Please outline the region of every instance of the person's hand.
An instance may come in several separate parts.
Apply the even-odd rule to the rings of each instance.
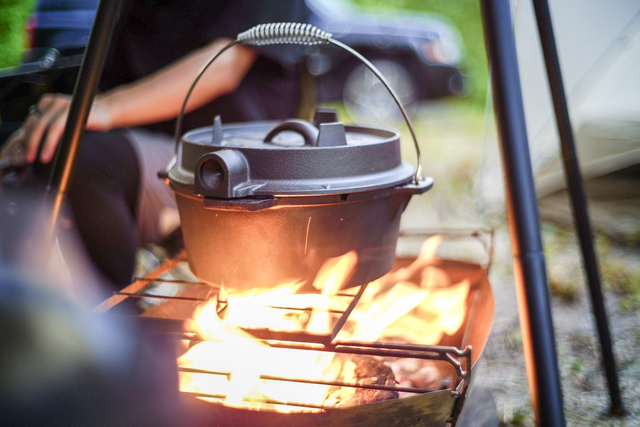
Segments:
[[[41,163],[47,163],[51,161],[65,127],[71,101],[71,96],[60,94],[45,94],[31,110],[22,128],[12,134],[0,153],[0,160],[11,158],[13,164],[17,164],[22,162],[33,163],[36,159],[37,152],[43,137],[46,132],[46,138],[43,143],[40,158]],[[94,102],[88,119],[86,129],[105,132],[111,129],[112,123],[111,114],[102,101],[97,98]]]

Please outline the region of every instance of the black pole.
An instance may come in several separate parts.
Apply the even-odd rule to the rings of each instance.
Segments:
[[[508,0],[480,0],[485,38],[491,73],[494,103],[505,179],[505,192],[508,222],[510,234],[524,351],[532,403],[538,425],[546,427],[565,426],[562,396],[555,341],[538,215],[528,144],[510,7]]]
[[[53,202],[53,209],[49,228],[50,236],[53,236],[72,175],[75,159],[79,149],[84,130],[104,64],[117,19],[122,0],[101,0],[99,4],[74,91],[65,128],[53,162],[52,171],[47,189],[47,198]]]
[[[560,138],[565,175],[573,212],[574,223],[579,239],[583,260],[583,265],[586,275],[591,297],[593,311],[600,340],[603,363],[609,388],[611,403],[610,413],[615,414],[623,414],[623,407],[616,369],[615,360],[601,286],[598,264],[595,252],[586,199],[574,141],[554,35],[549,8],[547,0],[533,0],[534,7],[555,113]]]

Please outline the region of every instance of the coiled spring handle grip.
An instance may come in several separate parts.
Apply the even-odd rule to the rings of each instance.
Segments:
[[[313,25],[297,23],[270,23],[257,25],[246,31],[239,34],[235,40],[231,42],[209,59],[199,72],[188,92],[176,122],[175,135],[175,150],[174,155],[166,169],[157,175],[166,179],[170,170],[176,165],[180,150],[180,136],[182,124],[188,101],[196,85],[204,73],[215,60],[226,51],[237,44],[250,45],[295,44],[307,45],[326,44],[332,44],[341,48],[350,53],[363,62],[381,82],[389,92],[398,106],[410,130],[417,156],[417,164],[413,183],[418,183],[422,178],[422,162],[420,150],[415,132],[410,119],[404,107],[395,92],[377,68],[368,60],[352,48],[332,38],[332,34],[319,29]]]

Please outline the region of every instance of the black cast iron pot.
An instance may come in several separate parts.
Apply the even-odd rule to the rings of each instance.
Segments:
[[[176,194],[185,244],[191,269],[203,281],[234,290],[273,286],[293,281],[314,279],[324,262],[352,251],[358,253],[357,265],[346,286],[356,286],[375,279],[389,271],[394,263],[400,216],[413,194],[422,193],[431,187],[433,180],[421,177],[420,152],[414,129],[400,100],[379,70],[353,49],[332,38],[330,34],[308,24],[296,23],[269,23],[256,26],[244,32],[208,60],[195,79],[186,96],[176,127],[176,152],[166,171],[158,175],[168,179]],[[417,171],[401,161],[398,131],[361,126],[344,126],[330,110],[318,110],[313,123],[297,120],[288,120],[281,123],[258,122],[223,126],[218,117],[213,127],[192,131],[179,139],[182,120],[190,95],[208,67],[223,53],[237,44],[256,46],[275,44],[331,44],[349,52],[365,64],[389,91],[404,117],[413,139],[418,161]]]
[[[412,195],[425,192],[433,185],[429,177],[415,182],[413,168],[400,160],[399,132],[393,130],[361,126],[346,126],[338,122],[334,111],[319,110],[313,123],[297,120],[222,125],[218,117],[214,126],[192,131],[183,136],[180,162],[167,175],[176,195],[190,268],[204,282],[236,290],[272,286],[298,280],[313,280],[324,261],[354,251],[358,254],[358,264],[346,286],[360,285],[384,275],[393,265],[401,215]]]

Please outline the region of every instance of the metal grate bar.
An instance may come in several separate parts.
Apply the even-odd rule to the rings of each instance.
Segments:
[[[342,316],[338,320],[336,324],[334,325],[329,342],[333,341],[342,328],[346,322],[349,316],[359,301],[367,287],[368,283],[362,285],[359,291],[349,305]]]
[[[123,289],[124,292],[135,293],[143,289],[146,285],[148,279],[155,279],[157,278],[166,272],[170,271],[178,265],[186,260],[186,251],[181,251],[176,257],[167,259],[155,270],[145,276],[145,280],[136,280],[131,284]],[[122,295],[113,295],[93,309],[95,313],[104,313],[121,303],[128,298],[128,296]]]
[[[279,342],[269,341],[265,343],[271,347],[286,349],[324,352],[341,354],[362,355],[398,358],[411,358],[425,360],[433,360],[446,362],[454,368],[465,393],[471,378],[472,349],[470,345],[461,350],[455,347],[443,346],[431,346],[394,343],[337,342],[327,346],[318,343],[286,342]],[[412,393],[423,393],[435,391],[430,389],[402,388],[395,387],[388,389],[374,385],[373,389],[405,391]],[[179,371],[206,374],[230,375],[230,373],[201,370],[190,368],[179,368]],[[308,382],[314,384],[322,384],[313,380],[301,380],[273,377],[268,379],[297,382]],[[199,341],[198,339],[184,335],[174,334],[176,338],[194,341]],[[347,386],[332,382],[323,385]],[[361,388],[370,388],[362,384]]]
[[[424,389],[412,387],[392,386],[373,384],[360,384],[337,381],[312,380],[304,379],[286,378],[266,375],[262,375],[258,378],[265,380],[272,381],[278,381],[299,383],[319,385],[341,387],[357,388],[377,390],[405,392],[420,394],[436,391],[437,390]]]
[[[471,366],[471,346],[461,350],[454,347],[434,346],[426,346],[407,344],[383,343],[341,342],[329,348],[311,344],[273,343],[268,344],[280,348],[378,356],[440,360],[448,363],[454,367],[460,380],[457,387],[453,385],[449,390],[461,403],[466,395],[466,390],[471,377],[471,369],[462,370],[462,362],[455,358],[461,358],[466,360],[465,366]],[[334,387],[344,387],[424,394],[439,391],[411,387],[378,385],[374,384],[357,384],[340,381],[330,381],[290,378],[267,375],[261,375],[260,379],[267,381],[276,381],[301,383]],[[321,405],[307,404],[292,402],[283,402],[267,399],[258,399],[245,397],[242,401],[253,402],[259,402],[278,405],[300,407],[325,410],[334,408]],[[230,377],[231,373],[179,367],[177,371],[188,373],[218,375]],[[212,398],[223,400],[228,396],[191,392],[183,392],[197,397]]]
[[[259,399],[255,398],[243,397],[242,400],[248,402],[264,403],[269,404],[288,406],[292,406],[323,410],[328,408],[321,405],[308,404],[292,402],[282,402],[274,400],[268,399]],[[183,393],[198,397],[211,398],[224,400],[227,396],[226,395],[212,394],[192,392],[183,392]]]
[[[208,301],[209,299],[196,298],[192,297],[172,296],[160,295],[144,293],[138,293],[118,292],[114,291],[113,294],[116,295],[120,295],[135,298],[150,298],[172,300],[200,301]]]
[[[314,344],[320,344],[328,347],[343,327],[351,313],[357,304],[366,289],[367,283],[361,286],[355,295],[344,294],[341,296],[347,296],[353,298],[345,311],[335,310],[328,310],[329,313],[340,315],[328,334],[311,333],[302,331],[276,331],[265,328],[241,328],[246,332],[252,335],[256,338],[264,340],[287,341]],[[294,310],[309,310],[307,309],[291,308]],[[274,307],[272,308],[280,309],[284,307]]]
[[[134,277],[134,281],[139,281],[153,283],[168,283],[180,285],[197,286],[206,286],[214,288],[219,288],[219,287],[211,285],[201,282],[197,282],[181,280],[171,279],[152,278],[146,277]]]
[[[372,342],[342,341],[331,343],[326,345],[318,342],[307,342],[290,340],[268,339],[263,340],[265,344],[271,347],[286,349],[324,352],[344,354],[361,355],[401,358],[411,358],[425,360],[434,360],[446,362],[454,368],[465,389],[471,378],[472,346],[466,346],[463,350],[449,346],[432,346],[412,344]],[[196,333],[190,332],[177,333],[171,332],[165,334],[177,340],[188,340],[194,342],[204,342]],[[273,331],[269,331],[269,335],[273,335]],[[159,331],[155,332],[164,333]]]
[[[357,384],[334,380],[335,381],[316,380],[293,378],[288,378],[269,375],[260,375],[259,379],[270,381],[276,381],[298,383],[327,386],[356,388],[389,391],[394,391],[421,394],[436,391],[436,390],[416,388],[414,387],[392,386],[373,384]],[[179,367],[178,370],[180,372],[200,374],[206,374],[224,376],[230,379],[231,373],[229,372],[221,372],[190,368],[185,368]]]
[[[178,371],[181,372],[189,373],[202,374],[207,374],[223,376],[230,378],[231,374],[231,372],[224,372],[212,371],[200,369],[192,368],[178,367]]]
[[[276,331],[266,328],[241,328],[246,332],[259,339],[266,340],[289,341],[305,343],[313,343],[325,345],[330,345],[344,325],[366,289],[367,283],[360,286],[356,292],[349,290],[338,292],[336,297],[353,298],[345,310],[331,309],[324,311],[330,314],[339,316],[328,334],[311,333],[302,331]],[[187,281],[171,279],[164,279],[157,277],[168,269],[164,265],[170,261],[177,261],[177,259],[170,259],[157,270],[145,277],[134,277],[134,284],[153,283],[169,283],[190,286],[206,286],[216,290],[220,288],[200,282]],[[113,293],[114,297],[123,298],[151,298],[167,300],[206,302],[209,298],[203,298],[176,296],[156,295],[145,293],[128,292],[129,287],[122,291]],[[269,306],[269,308],[278,310],[301,311],[311,311],[315,308],[307,307],[302,308],[292,307]]]
[[[278,348],[302,350],[307,350],[326,351],[343,354],[366,355],[386,357],[411,358],[429,360],[439,360],[452,362],[452,357],[470,357],[470,349],[468,354],[464,354],[465,352],[452,347],[439,347],[439,350],[434,350],[436,347],[423,348],[422,350],[411,350],[395,349],[391,346],[387,347],[376,347],[364,348],[363,344],[353,345],[342,343],[334,346],[324,347],[311,347],[303,345],[291,343],[283,343],[279,342],[275,343],[269,342],[270,346]],[[456,361],[458,366],[454,362],[454,367],[458,367],[460,362]]]
[[[312,307],[290,307],[272,306],[268,306],[268,308],[280,310],[295,311],[309,311],[318,310]],[[345,312],[342,310],[333,309],[329,309],[327,310],[321,310],[321,311],[333,314],[339,314],[341,315]]]

